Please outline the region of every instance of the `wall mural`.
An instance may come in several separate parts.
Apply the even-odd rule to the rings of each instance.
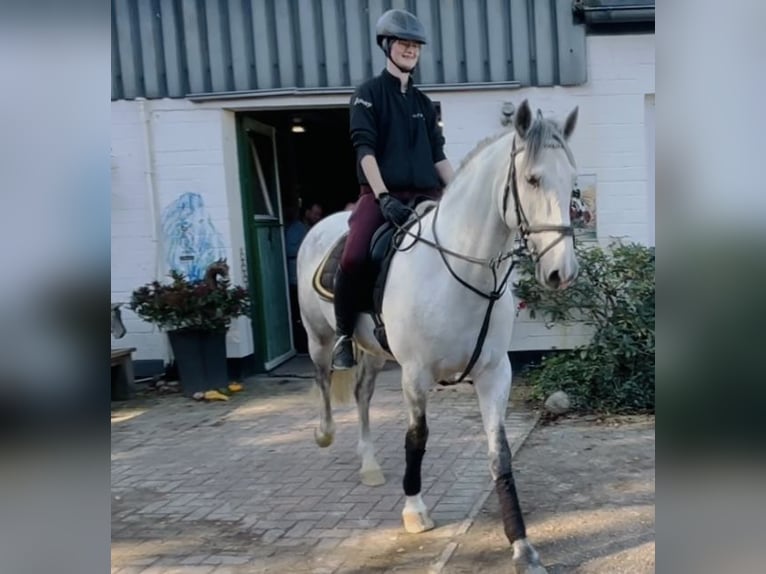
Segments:
[[[596,192],[596,178],[595,174],[581,174],[577,176],[577,181],[574,188],[570,208],[570,217],[575,233],[576,240],[597,241]]]
[[[203,279],[207,266],[226,255],[222,236],[215,228],[211,218],[205,209],[202,197],[199,193],[186,192],[182,194],[163,210],[161,221],[165,250],[165,258],[168,269],[180,271],[191,280]]]

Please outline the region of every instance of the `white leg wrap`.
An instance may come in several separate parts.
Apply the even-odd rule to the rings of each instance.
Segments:
[[[412,496],[407,496],[402,515],[405,530],[410,533],[419,533],[433,529],[435,525],[428,514],[427,508],[420,494]]]

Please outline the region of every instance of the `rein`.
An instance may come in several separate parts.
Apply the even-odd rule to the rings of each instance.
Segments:
[[[487,308],[473,353],[465,369],[456,382],[462,382],[476,364],[481,353],[485,341],[494,304],[505,294],[508,280],[520,257],[528,253],[536,264],[553,247],[568,236],[574,237],[574,230],[572,226],[556,225],[544,225],[531,226],[521,205],[518,189],[515,162],[516,155],[526,148],[516,148],[516,138],[514,134],[510,165],[506,179],[504,189],[502,212],[504,220],[507,211],[509,195],[513,195],[516,218],[522,245],[510,251],[502,252],[490,259],[477,258],[457,253],[446,248],[439,241],[436,230],[436,222],[441,203],[437,203],[432,221],[433,242],[420,236],[422,216],[413,211],[418,223],[418,234],[414,233],[403,227],[399,227],[399,232],[407,235],[437,250],[450,274],[463,286],[488,301]],[[450,255],[464,261],[488,267],[492,271],[494,286],[492,291],[486,293],[475,287],[457,275],[445,255]],[[553,231],[559,232],[559,237],[546,246],[539,254],[530,248],[528,241],[530,234]],[[499,284],[497,272],[501,264],[511,257],[511,263]],[[412,245],[406,249],[396,248],[398,252],[411,249]]]

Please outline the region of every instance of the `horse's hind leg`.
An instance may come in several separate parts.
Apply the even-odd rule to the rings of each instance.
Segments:
[[[385,363],[385,359],[376,357],[363,352],[357,367],[358,371],[355,389],[355,396],[357,404],[360,427],[360,434],[358,446],[358,453],[362,459],[360,474],[361,482],[368,486],[380,486],[386,482],[381,469],[375,457],[375,450],[370,436],[369,413],[370,402],[374,392],[376,378]]]
[[[513,548],[513,561],[517,574],[546,574],[536,551],[526,538],[526,532],[511,466],[511,453],[505,431],[505,415],[511,388],[511,370],[509,360],[505,359],[492,369],[485,370],[475,377],[474,381],[486,434],[488,440],[490,469],[499,500],[505,533]]]
[[[408,428],[405,439],[406,465],[403,483],[406,500],[402,515],[405,531],[412,533],[420,533],[434,528],[434,522],[430,517],[426,506],[421,497],[421,467],[428,436],[428,429],[426,421],[426,391],[433,382],[421,373],[411,373],[403,366],[402,386],[408,409],[409,421]]]
[[[309,353],[315,366],[315,383],[320,392],[319,427],[314,433],[316,443],[323,448],[331,445],[334,439],[335,427],[332,415],[331,404],[330,382],[331,348],[330,340],[323,344],[309,334]]]

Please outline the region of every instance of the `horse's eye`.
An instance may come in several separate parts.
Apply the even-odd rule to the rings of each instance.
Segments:
[[[536,176],[528,176],[526,179],[529,184],[534,187],[538,187],[540,182],[540,178]]]

